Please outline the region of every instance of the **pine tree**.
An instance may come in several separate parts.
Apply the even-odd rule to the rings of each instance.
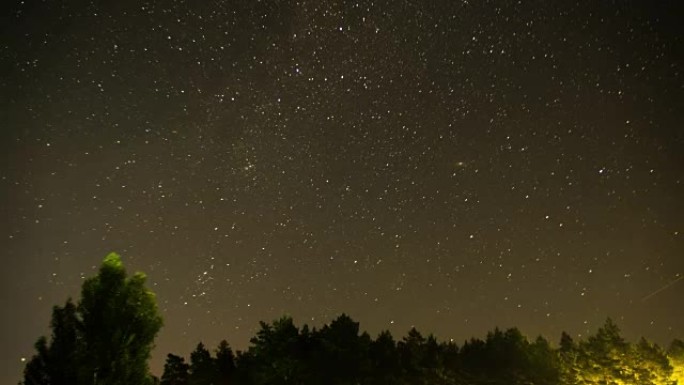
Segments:
[[[190,356],[189,385],[218,385],[219,375],[218,368],[215,361],[211,356],[211,353],[205,348],[204,344],[200,342]]]
[[[184,358],[173,354],[168,354],[164,367],[164,369],[160,385],[189,385],[189,370],[190,366],[185,362]]]
[[[216,353],[215,361],[218,374],[218,385],[226,385],[232,383],[236,367],[235,366],[235,356],[227,341],[223,340],[219,343]]]

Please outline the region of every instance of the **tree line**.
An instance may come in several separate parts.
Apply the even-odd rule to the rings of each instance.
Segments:
[[[439,341],[432,335],[425,335],[414,328],[397,341],[388,330],[381,332],[374,338],[360,330],[359,323],[344,314],[319,328],[297,327],[291,317],[284,317],[270,323],[262,322],[248,349],[234,352],[225,339],[212,350],[201,343],[186,357],[168,353],[161,378],[149,374],[148,362],[155,337],[162,325],[153,293],[144,287],[145,277],[141,272],[128,277],[118,255],[110,254],[104,261],[98,275],[84,282],[79,303],[68,300],[65,305],[53,308],[50,339],[42,337],[35,343],[36,353],[25,367],[23,385],[304,385],[312,384],[349,385],[363,384],[372,385],[466,385],[554,385],[595,384],[684,385],[684,342],[676,338],[666,350],[642,338],[638,343],[631,343],[623,338],[617,325],[609,318],[595,333],[577,342],[563,332],[557,347],[541,336],[530,340],[516,328],[491,330],[484,339],[472,338],[459,345],[452,341]]]
[[[675,339],[667,351],[644,339],[635,344],[624,341],[615,323],[609,318],[596,333],[581,341],[574,341],[566,332],[561,335],[559,347],[555,348],[542,336],[530,341],[516,328],[490,331],[484,339],[471,339],[459,346],[451,341],[439,341],[432,335],[425,336],[414,328],[398,341],[387,331],[383,331],[374,339],[359,330],[359,324],[343,313],[328,325],[312,330],[306,325],[299,329],[288,316],[269,323],[263,323],[247,350],[234,354],[226,340],[220,342],[213,355],[201,342],[191,354],[187,363],[182,356],[168,354],[161,381],[161,385],[207,385],[211,384],[280,385],[323,384],[340,385],[363,384],[373,385],[397,384],[401,385],[520,384],[626,384],[645,385],[682,384],[684,365],[684,342]]]

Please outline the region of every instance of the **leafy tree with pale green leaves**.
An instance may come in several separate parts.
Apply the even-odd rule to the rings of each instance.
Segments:
[[[69,300],[64,307],[55,307],[51,321],[52,334],[50,342],[41,337],[35,345],[39,353],[28,362],[24,374],[24,385],[79,385],[83,384],[118,385],[148,384],[153,382],[153,378],[149,373],[148,362],[155,338],[162,325],[162,320],[158,312],[154,294],[145,287],[146,276],[139,272],[129,278],[118,254],[111,253],[104,260],[98,274],[83,283],[80,302],[76,306]]]
[[[623,339],[617,326],[611,319],[607,319],[604,325],[598,329],[597,333],[570,350],[561,346],[561,355],[564,367],[562,371],[563,384],[602,385],[617,385],[628,384],[651,385],[671,385],[675,383],[672,377],[672,368],[664,351],[657,345],[653,344],[642,338],[638,344],[631,344]]]
[[[631,367],[632,374],[638,383],[646,385],[653,384],[653,385],[670,384],[674,382],[671,378],[672,372],[672,367],[664,350],[657,345],[650,342],[642,337],[638,344],[633,346],[629,361],[627,362],[627,366]]]

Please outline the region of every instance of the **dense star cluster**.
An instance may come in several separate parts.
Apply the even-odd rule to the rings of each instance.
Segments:
[[[400,336],[412,327],[455,342],[509,325],[556,342],[562,330],[579,337],[595,331],[609,315],[619,323],[628,339],[643,335],[662,344],[683,335],[684,253],[684,105],[683,40],[679,25],[682,9],[678,2],[617,1],[339,1],[249,0],[227,1],[30,1],[9,1],[0,17],[0,149],[5,155],[0,172],[2,224],[2,342],[2,382],[16,382],[35,336],[46,332],[51,306],[77,294],[83,278],[92,275],[105,254],[117,250],[131,269],[146,271],[165,320],[152,366],[159,372],[166,352],[188,352],[201,340],[211,343],[225,338],[241,349],[256,332],[259,320],[274,320],[285,314],[315,327],[346,311],[372,334],[387,329]]]

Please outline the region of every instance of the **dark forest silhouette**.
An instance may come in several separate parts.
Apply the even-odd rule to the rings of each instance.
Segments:
[[[64,306],[53,308],[50,340],[42,336],[35,344],[37,352],[24,369],[24,385],[138,385],[149,384],[176,385],[294,385],[315,384],[348,385],[361,384],[436,385],[485,384],[606,384],[670,385],[684,382],[684,342],[675,338],[667,351],[643,338],[636,344],[623,339],[616,324],[610,318],[592,335],[577,342],[563,332],[558,347],[554,347],[542,336],[530,341],[516,328],[490,331],[484,339],[472,338],[459,346],[452,341],[440,342],[432,335],[424,335],[414,328],[397,341],[388,330],[374,338],[360,330],[359,324],[344,313],[321,328],[297,327],[289,316],[267,323],[263,322],[247,350],[234,352],[227,341],[222,341],[211,351],[200,342],[188,358],[168,353],[161,378],[151,376],[147,364],[154,339],[162,324],[153,295],[144,285],[145,277],[141,272],[128,278],[118,255],[110,254],[105,260],[97,276],[84,281],[79,304],[68,300]]]
[[[559,348],[553,348],[543,336],[530,341],[516,328],[490,331],[484,339],[472,339],[459,346],[452,342],[440,342],[432,335],[425,336],[414,328],[398,341],[386,330],[373,339],[359,330],[359,324],[343,314],[327,325],[311,331],[307,325],[297,328],[288,316],[269,324],[264,322],[246,351],[234,354],[226,341],[221,341],[213,355],[201,342],[190,355],[189,362],[174,354],[168,354],[161,385],[249,384],[499,384],[674,384],[677,376],[681,379],[684,356],[684,343],[678,339],[673,342],[668,352],[643,339],[636,344],[629,343],[620,336],[619,329],[610,319],[593,335],[577,343],[566,333],[562,334]]]

